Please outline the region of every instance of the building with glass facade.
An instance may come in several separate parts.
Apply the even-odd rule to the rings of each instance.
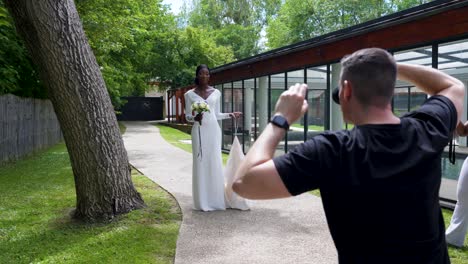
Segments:
[[[290,130],[277,149],[277,154],[285,153],[296,145],[306,140],[321,131],[352,128],[352,125],[344,124],[339,106],[331,102],[331,92],[338,84],[340,69],[339,61],[344,56],[362,48],[375,47],[383,48],[392,53],[397,61],[434,67],[460,80],[468,87],[468,1],[435,1],[384,17],[322,36],[264,53],[215,68],[211,70],[211,83],[222,92],[223,98],[222,107],[224,112],[239,111],[245,113],[240,120],[237,135],[246,153],[266,125],[272,114],[279,95],[290,86],[296,83],[307,83],[309,88],[307,97],[309,108],[305,116],[292,125]],[[400,115],[412,110],[422,104],[427,96],[416,87],[398,80],[392,104],[394,114]],[[443,159],[444,180],[440,195],[449,199],[455,200],[456,182],[463,160],[467,155],[467,140],[461,137],[458,141],[457,154],[458,159],[455,165],[449,164],[447,159]],[[168,93],[169,102],[167,111],[170,122],[183,122],[183,92],[192,87],[185,87]],[[228,151],[233,140],[233,121],[224,119],[221,123],[223,137],[222,148]],[[463,121],[467,119],[467,101],[465,97]]]

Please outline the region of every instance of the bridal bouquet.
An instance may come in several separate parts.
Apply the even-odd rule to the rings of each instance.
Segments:
[[[208,104],[205,102],[194,102],[191,106],[192,111],[198,114],[206,112],[210,112],[210,108]],[[200,121],[200,126],[201,124],[201,119]]]
[[[196,112],[194,113],[199,114],[206,112],[210,112],[210,108],[208,104],[206,102],[202,101],[200,102],[194,102],[191,106],[192,112]],[[199,144],[199,150],[198,157],[201,158],[202,158],[202,149],[201,136],[200,127],[202,124],[201,120],[199,121],[200,125],[198,128]]]

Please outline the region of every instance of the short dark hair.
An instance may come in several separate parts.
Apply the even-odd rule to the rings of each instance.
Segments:
[[[210,70],[207,65],[203,64],[201,64],[196,68],[194,82],[197,86],[199,84],[198,75],[198,73],[203,69],[207,69],[209,73],[210,71]]]
[[[340,81],[342,85],[344,80],[350,81],[353,86],[353,91],[355,94],[358,101],[364,105],[371,105],[384,106],[391,102],[392,97],[393,97],[397,71],[396,63],[392,55],[383,49],[377,48],[368,48],[359,50],[345,57],[341,61],[341,67],[342,65]]]

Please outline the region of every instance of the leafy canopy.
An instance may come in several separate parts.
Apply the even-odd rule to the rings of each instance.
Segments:
[[[344,28],[428,2],[429,0],[245,0],[185,0],[181,13],[177,16],[170,13],[167,6],[162,4],[162,0],[75,0],[84,29],[101,70],[114,106],[118,108],[122,103],[121,96],[142,96],[150,87],[149,83],[157,83],[160,91],[170,87],[186,86],[192,83],[196,66],[202,64],[214,67],[258,54],[266,49],[265,44],[269,49],[277,48]],[[21,41],[17,36],[10,17],[5,8],[2,0],[0,2],[0,94],[13,93],[18,95],[45,98],[46,92],[38,77],[33,64]]]
[[[281,47],[328,33],[355,25],[399,11],[425,3],[430,2],[430,0],[340,0],[286,0],[279,11],[277,16],[271,18],[266,29],[266,35],[268,40],[267,45],[270,49]]]
[[[229,47],[233,50],[235,59],[242,59],[260,53],[263,49],[261,34],[269,18],[277,12],[281,4],[282,0],[192,0],[190,6],[186,5],[186,9],[182,13],[187,24],[193,27],[207,29],[209,30],[208,38],[214,39],[217,44],[222,46]]]
[[[39,81],[38,74],[21,39],[17,36],[13,21],[4,4],[3,0],[0,0],[0,95],[9,93],[24,97],[46,98],[47,94],[46,90],[42,83]]]

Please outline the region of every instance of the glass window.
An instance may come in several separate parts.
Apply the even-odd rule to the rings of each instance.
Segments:
[[[421,106],[427,98],[427,94],[421,90],[417,87],[412,87],[410,88],[409,107],[410,105],[409,111],[411,111],[415,110]]]
[[[292,124],[290,124],[290,129],[287,134],[287,150],[293,149],[296,146],[304,141],[304,122],[305,118],[301,116],[301,118]],[[287,87],[293,86],[297,83],[304,83],[304,69],[290,72],[287,73]],[[274,104],[271,105],[274,107]]]
[[[285,75],[286,74],[282,73],[281,74],[271,75],[270,80],[270,104],[271,108],[270,115],[271,117],[274,113],[276,103],[279,98],[280,95],[285,91],[286,87],[285,79]]]
[[[397,80],[396,85],[395,93],[392,104],[393,106],[393,111],[396,116],[400,116],[406,113],[416,109],[426,100],[427,94],[423,92],[418,88],[407,82]],[[395,53],[394,56],[396,61],[402,63],[414,64],[432,67],[432,47],[422,47],[414,49]]]
[[[458,79],[467,86],[468,80],[468,40],[464,39],[466,40],[462,40],[448,43],[440,44],[438,48],[438,69],[451,76]],[[467,110],[465,101],[464,108],[464,117],[461,118],[466,121]],[[466,146],[466,138],[460,138],[460,144]]]
[[[399,117],[403,114],[407,112],[408,112],[409,102],[408,92],[410,88],[410,86],[402,87],[400,86],[399,88],[395,88],[395,90],[393,100],[393,111],[395,115]]]
[[[439,54],[438,55],[438,69],[445,70],[457,70],[463,69],[468,67],[468,40],[460,40],[462,41],[453,42],[439,45],[438,50]],[[458,78],[461,80],[464,78]]]
[[[320,67],[307,68],[307,77],[308,93],[307,98],[308,102],[307,123],[306,131],[307,135],[307,139],[309,139],[315,135],[320,131],[325,131],[325,124],[329,118],[326,115],[326,91],[328,86],[327,83],[327,66],[318,66]]]
[[[243,89],[242,81],[237,81],[233,83],[233,108],[231,112],[243,112]],[[243,133],[244,129],[244,117],[243,115],[241,116],[237,120],[231,119],[231,125],[232,123],[231,132],[235,134],[234,135],[238,137],[239,142],[243,145],[244,139]],[[236,122],[238,127],[236,133],[234,133],[235,131],[235,120]]]
[[[233,96],[232,87],[232,83],[225,83],[227,84],[223,84],[222,97],[222,107],[221,112],[225,113],[229,113],[232,112],[233,106],[233,101],[232,94]],[[229,150],[231,146],[233,138],[232,135],[232,123],[231,119],[224,119],[221,121],[222,137],[222,148],[225,149]]]
[[[247,152],[253,144],[254,140],[255,127],[257,126],[255,111],[255,83],[255,79],[249,79],[244,81],[244,110],[243,114],[244,120],[244,151]]]
[[[289,88],[291,86],[295,85],[296,83],[300,83],[300,84],[304,83],[304,70],[302,69],[294,71],[292,71],[287,73],[287,86],[285,87]]]
[[[277,101],[281,93],[285,91],[286,85],[285,75],[284,73],[280,73],[280,74],[271,75],[270,78],[270,99],[269,103],[271,108],[270,114],[270,118],[274,113],[275,109],[274,109]],[[286,143],[284,139],[279,143],[275,152],[275,156],[285,153]]]
[[[268,110],[269,104],[268,100],[269,96],[268,82],[269,78],[268,76],[263,76],[256,79],[256,87],[254,95],[255,99],[255,114],[256,118],[255,120],[256,124],[254,136],[254,140],[259,136],[268,123],[268,119],[269,115]]]

